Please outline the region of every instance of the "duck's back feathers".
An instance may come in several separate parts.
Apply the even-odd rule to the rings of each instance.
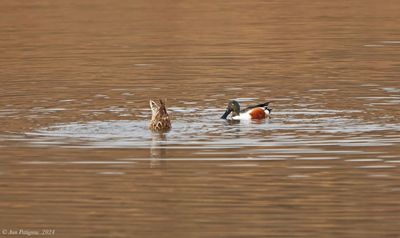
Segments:
[[[254,108],[263,108],[267,109],[270,102],[267,102],[259,104],[255,105],[252,105],[245,108],[240,111],[241,113],[246,112]]]

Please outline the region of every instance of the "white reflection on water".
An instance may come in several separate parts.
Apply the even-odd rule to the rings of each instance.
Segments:
[[[276,112],[270,120],[249,122],[244,121],[234,123],[218,119],[219,113],[218,109],[203,110],[179,108],[172,108],[175,117],[172,130],[157,139],[147,128],[148,120],[124,120],[96,121],[53,125],[27,134],[30,143],[37,146],[54,145],[106,148],[156,148],[161,147],[169,149],[179,149],[202,148],[202,150],[211,149],[211,153],[217,149],[225,149],[242,147],[249,148],[245,153],[255,153],[276,152],[281,149],[272,147],[293,147],[284,149],[284,153],[323,153],[324,149],[316,148],[316,146],[336,145],[342,147],[350,147],[389,146],[400,141],[399,136],[382,137],[375,134],[384,131],[395,133],[400,130],[400,126],[396,124],[381,124],[364,121],[358,118],[352,119],[338,114],[351,113],[335,110],[321,110],[311,109],[303,111],[296,110]],[[191,113],[191,118],[183,117],[186,113]],[[350,149],[344,153],[350,153],[355,152]],[[265,148],[251,148],[256,146]],[[314,146],[311,148],[303,148],[308,146]]]

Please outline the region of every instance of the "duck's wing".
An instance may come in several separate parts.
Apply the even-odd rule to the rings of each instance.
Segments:
[[[240,111],[241,113],[251,110],[251,109],[260,107],[263,108],[267,108],[270,102],[266,102],[264,103],[259,104],[255,105],[251,105],[245,108]]]

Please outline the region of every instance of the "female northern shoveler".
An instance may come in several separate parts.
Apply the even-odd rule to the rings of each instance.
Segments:
[[[148,128],[154,131],[163,132],[167,131],[171,129],[171,124],[169,116],[165,105],[163,101],[161,99],[159,100],[160,104],[161,105],[157,105],[154,101],[150,100],[150,107],[152,111],[152,116],[151,121]]]
[[[273,110],[267,107],[270,102],[263,103],[261,104],[250,106],[242,110],[240,110],[240,106],[238,102],[234,100],[233,100],[228,103],[228,106],[225,112],[222,116],[221,119],[227,119],[228,115],[232,113],[232,114],[231,118],[235,120],[248,119],[263,119],[268,118],[271,112]]]

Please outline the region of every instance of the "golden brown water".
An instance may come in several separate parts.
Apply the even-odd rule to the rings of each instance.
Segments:
[[[400,63],[400,3],[394,0],[310,1],[106,1],[21,1],[3,0],[0,4],[0,164],[0,228],[3,235],[11,237],[12,231],[28,231],[55,230],[55,237],[371,237],[400,237]],[[231,123],[219,119],[229,99],[238,99],[244,105],[272,100],[273,117],[268,121]],[[148,99],[158,97],[166,99],[173,122],[173,129],[167,134],[152,134],[146,129],[150,114]]]

